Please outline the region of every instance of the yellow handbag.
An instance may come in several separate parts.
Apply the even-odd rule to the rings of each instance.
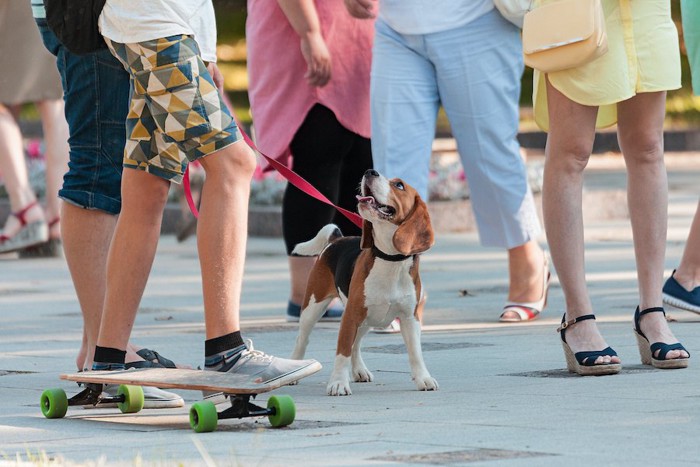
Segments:
[[[549,3],[528,12],[524,16],[522,40],[525,64],[544,73],[559,71],[583,65],[592,61],[607,52],[607,37],[601,0],[563,0]]]

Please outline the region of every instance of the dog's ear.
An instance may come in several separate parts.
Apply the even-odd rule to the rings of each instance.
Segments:
[[[362,230],[361,245],[361,249],[371,249],[374,245],[373,234],[373,230],[372,223],[366,220],[363,220]]]
[[[420,197],[416,196],[414,202],[414,208],[407,218],[399,225],[393,237],[393,243],[395,248],[402,254],[408,256],[420,253],[429,249],[434,243],[434,235],[427,207]]]

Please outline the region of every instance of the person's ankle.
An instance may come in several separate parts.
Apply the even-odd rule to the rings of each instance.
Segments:
[[[93,371],[112,370],[125,370],[125,361],[126,351],[114,348],[96,346],[93,360],[92,369]]]
[[[205,369],[212,371],[225,371],[232,367],[240,357],[243,351],[247,349],[247,345],[243,344],[234,348],[211,355],[205,357]]]

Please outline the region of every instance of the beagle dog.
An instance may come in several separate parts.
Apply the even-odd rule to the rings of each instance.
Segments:
[[[319,256],[310,274],[299,323],[299,332],[292,358],[303,359],[312,329],[334,297],[340,297],[345,307],[340,326],[334,368],[327,387],[328,395],[340,396],[351,394],[350,381],[369,382],[374,378],[361,358],[360,341],[371,327],[386,327],[398,316],[402,335],[407,349],[413,380],[419,390],[438,390],[438,384],[426,368],[421,351],[420,336],[424,298],[419,275],[419,254],[429,249],[435,242],[427,207],[415,190],[400,179],[387,179],[374,170],[368,170],[364,175],[361,184],[361,196],[357,196],[359,213],[363,219],[362,237],[343,237],[337,226],[330,224],[322,228],[314,239],[297,245],[292,253],[301,256]]]

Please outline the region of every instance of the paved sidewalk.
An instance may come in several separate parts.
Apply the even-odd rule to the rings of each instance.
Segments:
[[[615,376],[585,378],[567,374],[556,328],[563,311],[563,296],[554,277],[547,308],[540,319],[532,323],[508,325],[496,323],[508,287],[505,252],[480,247],[475,233],[439,235],[435,247],[422,256],[422,279],[429,293],[423,336],[424,358],[441,389],[436,392],[417,392],[412,382],[401,336],[369,334],[364,341],[364,358],[375,377],[374,383],[354,383],[352,397],[326,397],[325,384],[331,372],[338,324],[322,323],[315,328],[307,354],[325,365],[319,373],[274,393],[291,395],[297,403],[297,419],[289,428],[271,429],[266,419],[223,420],[216,432],[197,435],[189,429],[187,409],[148,410],[136,415],[124,415],[115,410],[72,409],[64,420],[44,420],[37,402],[43,389],[60,386],[71,393],[76,387],[58,379],[58,373],[72,371],[81,334],[79,309],[63,259],[20,260],[0,255],[0,465],[201,465],[280,466],[429,465],[580,466],[698,465],[700,425],[700,316],[670,308],[674,332],[694,356],[687,370],[663,371],[641,366],[630,319],[637,302],[631,233],[625,219],[593,220],[586,225],[588,280],[601,331],[623,359],[624,371]],[[199,271],[194,240],[179,245],[172,236],[163,236],[132,339],[175,360],[196,366],[202,364],[203,332]],[[297,327],[284,321],[288,275],[282,239],[252,238],[249,243],[243,297],[243,334],[268,353],[286,356],[292,351]],[[669,161],[671,187],[669,237],[666,276],[677,265],[698,197],[700,161]],[[593,167],[587,179],[587,190],[624,186],[619,161],[611,160],[609,168]],[[200,398],[197,392],[182,391],[188,406]]]

